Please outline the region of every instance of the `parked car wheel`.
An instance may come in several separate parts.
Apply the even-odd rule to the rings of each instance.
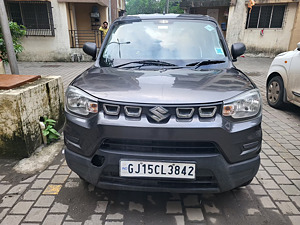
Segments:
[[[284,87],[282,79],[280,76],[275,76],[268,82],[267,89],[267,98],[268,104],[272,107],[277,108],[281,108],[284,104],[283,99]]]

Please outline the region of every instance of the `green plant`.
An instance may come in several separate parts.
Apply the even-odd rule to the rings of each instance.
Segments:
[[[56,123],[56,121],[51,119],[49,119],[46,117],[44,117],[42,122],[44,123],[45,127],[46,128],[42,131],[43,135],[47,137],[47,143],[49,144],[54,141],[60,139],[60,135],[61,136],[54,128],[54,127]]]
[[[16,55],[21,52],[23,51],[23,47],[21,44],[21,38],[26,35],[26,30],[25,26],[21,25],[19,25],[15,22],[9,22],[9,27],[11,32],[14,49]],[[0,59],[4,61],[6,64],[8,61],[7,52],[4,40],[1,26],[0,27]]]

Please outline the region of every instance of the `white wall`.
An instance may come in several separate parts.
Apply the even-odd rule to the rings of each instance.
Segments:
[[[29,36],[23,38],[22,43],[24,47],[24,51],[19,55],[19,60],[28,61],[61,61],[70,60],[70,52],[71,54],[70,43],[68,26],[67,7],[67,3],[58,3],[57,0],[51,0],[52,11],[55,30],[55,36],[53,37],[45,36],[47,37],[41,36]]]
[[[261,28],[251,28],[245,29],[246,25],[247,13],[247,7],[244,1],[237,1],[237,6],[230,6],[229,14],[228,27],[226,37],[229,45],[236,42],[243,42],[247,48],[247,52],[257,54],[262,54],[266,55],[273,56],[280,52],[286,51],[288,50],[295,17],[297,9],[297,3],[288,3],[287,6],[284,19],[282,28],[278,29],[271,28],[267,29],[264,29],[264,36],[260,35]]]

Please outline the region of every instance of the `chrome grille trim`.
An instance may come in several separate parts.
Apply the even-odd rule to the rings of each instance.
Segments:
[[[210,118],[214,116],[216,112],[217,108],[216,106],[211,106],[207,107],[199,107],[199,113],[200,117],[206,118]]]
[[[141,115],[142,109],[141,107],[131,106],[125,106],[124,109],[126,116],[133,117],[140,117]],[[135,111],[137,110],[137,112],[133,112]]]
[[[103,104],[103,107],[105,114],[113,116],[118,116],[120,112],[120,107],[119,105],[107,104]]]
[[[188,119],[192,117],[194,113],[195,109],[193,108],[176,108],[176,114],[178,118],[181,118]],[[184,113],[181,111],[189,111],[188,113]]]

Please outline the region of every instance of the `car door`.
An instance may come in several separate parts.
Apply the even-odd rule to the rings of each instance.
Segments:
[[[293,57],[291,62],[288,76],[289,82],[288,81],[289,85],[287,92],[292,92],[292,102],[300,106],[300,52],[299,50],[295,50],[296,52]]]

